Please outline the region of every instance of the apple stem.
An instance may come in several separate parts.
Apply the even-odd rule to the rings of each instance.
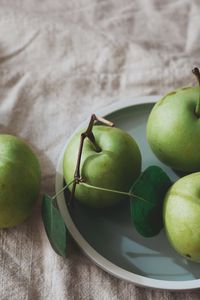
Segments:
[[[91,116],[87,130],[83,133],[91,142],[94,145],[96,152],[101,152],[102,150],[96,142],[95,139],[94,135],[92,131],[94,125],[96,121],[98,121],[102,123],[111,127],[115,126],[113,125],[115,124],[111,122],[102,117],[99,117],[94,114],[91,115],[93,116]]]
[[[198,118],[200,118],[200,89],[199,91],[199,95],[197,103],[195,110],[195,113]],[[197,79],[199,84],[199,89],[200,87],[200,73],[198,68],[196,66],[192,71],[194,75],[195,75]]]
[[[106,125],[113,127],[114,125],[115,124],[111,122],[102,117],[99,117],[94,114],[92,114],[87,128],[86,131],[81,134],[78,155],[74,177],[72,189],[69,202],[67,203],[69,204],[73,203],[74,194],[75,194],[76,185],[83,181],[80,174],[80,166],[82,153],[84,141],[86,137],[89,139],[94,146],[96,151],[99,152],[103,151],[102,150],[97,144],[95,140],[94,134],[93,134],[92,130],[95,122],[98,121]]]
[[[134,194],[129,192],[125,192],[117,190],[115,190],[99,187],[93,186],[84,182],[85,181],[81,181],[80,184],[86,187],[97,190],[103,191],[110,192],[122,195],[125,195],[131,197],[135,197],[139,199],[148,203],[150,202],[146,200],[145,199]]]
[[[87,130],[82,134],[86,137],[88,137],[88,138],[94,146],[96,152],[101,152],[102,149],[99,146],[96,142],[94,135],[92,131],[94,124],[96,120],[96,116],[93,114],[91,117],[91,118],[89,122],[89,124]]]

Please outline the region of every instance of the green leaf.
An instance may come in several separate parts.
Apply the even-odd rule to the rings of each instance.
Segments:
[[[154,236],[159,233],[163,226],[163,216],[162,218],[163,200],[165,195],[168,189],[172,183],[167,175],[160,167],[154,166],[150,166],[143,172],[139,178],[131,188],[130,193],[135,195],[131,200],[131,217],[136,229],[142,236],[146,237],[150,237]],[[146,201],[142,201],[143,198]]]
[[[69,241],[69,233],[67,229],[60,213],[56,206],[55,200],[54,200],[49,196],[46,193],[43,197],[42,204],[42,217],[45,229],[50,243],[52,247],[56,253],[63,257],[67,256],[68,245]]]

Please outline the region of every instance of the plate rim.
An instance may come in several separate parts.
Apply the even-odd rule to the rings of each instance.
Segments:
[[[134,273],[126,270],[116,265],[97,252],[87,241],[81,234],[75,225],[72,219],[67,206],[65,202],[64,191],[57,196],[57,204],[63,219],[71,235],[76,242],[84,253],[98,266],[105,271],[122,280],[125,280],[140,286],[159,289],[166,290],[187,290],[196,289],[200,287],[200,279],[189,280],[185,281],[177,281],[163,280],[155,279],[140,275]],[[152,96],[142,96],[130,98],[122,101],[118,101],[100,109],[95,113],[98,115],[105,116],[111,113],[113,113],[121,109],[133,106],[145,104],[153,104],[157,102],[161,97],[160,95],[156,95]],[[68,138],[64,145],[59,157],[56,169],[55,187],[56,193],[62,189],[63,185],[63,160],[64,152],[68,144],[76,132],[82,127],[86,126],[89,119],[87,119],[80,124],[72,133]]]

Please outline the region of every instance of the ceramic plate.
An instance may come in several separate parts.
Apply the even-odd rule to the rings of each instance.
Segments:
[[[196,288],[200,287],[200,265],[195,263],[190,262],[176,253],[170,245],[163,229],[157,237],[149,238],[144,238],[138,234],[131,223],[129,203],[117,206],[112,209],[101,211],[86,208],[76,200],[73,209],[69,210],[65,202],[65,194],[63,193],[58,196],[58,205],[61,213],[66,225],[74,239],[82,249],[98,266],[117,277],[139,285],[162,289],[179,290]],[[143,171],[148,166],[153,165],[157,165],[162,167],[166,171],[173,181],[177,179],[176,175],[172,170],[161,163],[153,154],[146,141],[146,123],[150,112],[154,104],[160,97],[158,96],[147,96],[116,103],[95,114],[103,116],[115,123],[115,126],[124,130],[134,137],[139,145],[142,155],[143,162],[142,167]],[[56,177],[56,193],[63,187],[63,153],[74,133],[67,142],[60,156],[57,168]],[[87,127],[88,120],[76,128]]]

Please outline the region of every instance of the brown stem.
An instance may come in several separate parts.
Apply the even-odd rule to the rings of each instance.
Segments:
[[[85,134],[85,137],[89,137],[88,138],[94,146],[94,147],[96,151],[97,152],[101,152],[101,149],[96,142],[95,138],[92,131],[94,123],[95,123],[96,119],[96,117],[94,113],[91,117],[88,127],[84,134]]]
[[[114,125],[115,124],[107,120],[102,117],[98,117],[94,114],[92,114],[92,115],[87,128],[86,131],[81,134],[80,143],[79,148],[78,155],[74,177],[75,180],[73,184],[69,202],[68,203],[69,206],[73,202],[76,186],[79,182],[83,182],[83,179],[81,178],[80,171],[80,167],[81,159],[83,148],[84,141],[86,137],[91,141],[94,146],[96,151],[101,153],[101,149],[97,144],[95,140],[94,134],[93,134],[92,130],[95,122],[98,121],[109,126],[113,127]]]
[[[70,195],[70,199],[68,204],[72,203],[73,198],[75,193],[76,185],[79,183],[80,179],[80,165],[82,152],[83,146],[84,141],[86,137],[86,134],[84,133],[81,134],[79,150],[78,155],[76,167],[74,175],[74,178],[75,180],[73,184],[71,193]]]
[[[96,142],[94,135],[92,131],[93,127],[95,122],[98,121],[102,123],[111,127],[115,126],[113,125],[115,124],[111,122],[102,117],[99,117],[94,114],[92,114],[88,127],[85,133],[86,135],[94,146],[94,147],[96,151],[97,152],[101,152],[102,149],[99,146]]]
[[[199,92],[199,96],[197,102],[196,108],[195,109],[195,113],[198,118],[200,118],[200,90]],[[196,66],[192,71],[194,75],[195,75],[197,79],[199,84],[199,89],[200,87],[200,72],[198,68]]]

